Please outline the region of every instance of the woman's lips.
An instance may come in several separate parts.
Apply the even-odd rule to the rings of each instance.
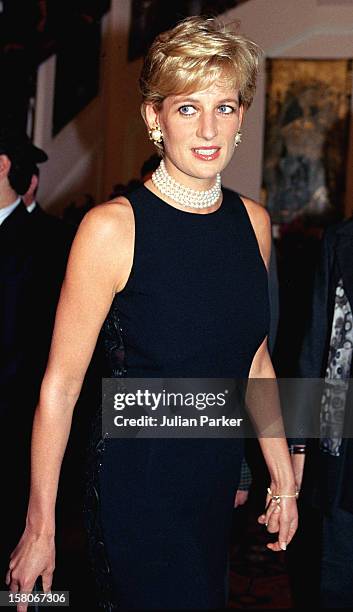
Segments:
[[[220,147],[200,147],[198,148],[192,148],[192,152],[195,157],[202,160],[207,161],[211,161],[215,159],[219,156],[220,152]]]

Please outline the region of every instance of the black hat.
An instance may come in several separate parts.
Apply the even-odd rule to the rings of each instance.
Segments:
[[[11,125],[0,126],[0,154],[5,154],[9,157],[11,161],[19,161],[31,163],[33,164],[42,163],[48,160],[47,154],[41,149],[35,146],[27,135],[25,131],[19,129]]]

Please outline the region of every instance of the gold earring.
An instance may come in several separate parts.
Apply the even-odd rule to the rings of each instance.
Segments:
[[[238,131],[235,136],[234,142],[234,146],[236,147],[240,146],[239,145],[242,141],[242,135],[240,131]]]
[[[157,123],[155,127],[149,130],[149,137],[151,141],[153,141],[154,144],[158,143],[162,143],[163,139],[163,134],[160,127],[158,123]]]

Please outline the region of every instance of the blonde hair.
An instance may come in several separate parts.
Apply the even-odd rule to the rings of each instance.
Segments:
[[[206,89],[215,82],[239,89],[239,103],[246,109],[250,108],[256,89],[256,81],[262,52],[256,43],[234,32],[213,18],[195,16],[184,19],[173,28],[157,36],[146,55],[139,82],[143,100],[141,111],[146,122],[145,105],[152,104],[156,109],[160,109],[165,98],[170,95],[177,95]],[[163,151],[163,145],[156,144],[157,148]]]

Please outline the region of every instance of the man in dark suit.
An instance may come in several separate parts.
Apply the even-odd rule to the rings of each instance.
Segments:
[[[352,375],[353,333],[353,218],[326,229],[323,240],[321,258],[315,282],[311,322],[303,346],[300,363],[300,375],[304,378],[325,378],[325,393],[320,400],[320,438],[307,440],[305,466],[302,488],[304,499],[317,511],[316,518],[321,523],[320,586],[321,608],[353,607],[353,451],[352,428],[353,405],[349,380]],[[308,535],[310,541],[304,539],[307,530],[303,525],[303,539],[299,539],[299,553],[295,563],[303,563],[309,549],[320,545],[312,530]],[[298,482],[302,479],[304,455],[300,451],[292,456]],[[303,416],[301,421],[305,423],[305,409],[308,415],[313,408],[304,400],[298,408]],[[309,594],[307,590],[303,599],[307,601]]]
[[[0,531],[1,546],[0,565],[1,578],[3,582],[10,552],[18,540],[23,528],[28,495],[29,473],[29,452],[32,420],[48,355],[56,308],[73,233],[62,221],[43,212],[37,204],[35,211],[29,213],[21,198],[27,192],[36,173],[36,165],[47,160],[46,153],[33,145],[25,133],[8,123],[0,126],[0,415],[2,438],[0,446],[0,480],[2,489],[6,494],[6,504],[2,504]]]
[[[30,215],[21,198],[29,189],[33,175],[36,175],[36,164],[47,160],[47,155],[31,143],[27,136],[10,126],[0,126],[0,269],[1,289],[0,344],[1,352],[0,381],[2,393],[1,402],[6,398],[12,403],[11,396],[16,382],[30,380],[30,387],[25,393],[34,397],[38,390],[39,383],[38,379],[43,373],[48,351],[57,301],[66,265],[67,256],[73,236],[73,231],[58,219],[43,212],[38,206]],[[0,415],[4,413],[5,407],[2,402]]]

